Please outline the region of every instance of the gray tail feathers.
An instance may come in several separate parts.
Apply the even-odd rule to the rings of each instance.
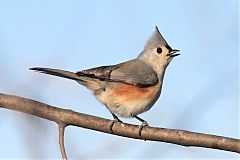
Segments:
[[[45,68],[33,67],[34,68],[30,68],[30,70],[38,71],[38,72],[47,74],[61,77],[70,79],[78,81],[82,81],[82,78],[74,73],[75,72],[71,72],[58,69]]]

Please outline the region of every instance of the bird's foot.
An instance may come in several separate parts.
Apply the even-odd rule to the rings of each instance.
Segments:
[[[109,125],[109,129],[111,134],[113,133],[113,129],[112,131],[113,126],[116,122],[120,122],[123,123],[119,118],[115,117],[114,118]]]
[[[149,126],[147,122],[143,119],[137,116],[137,115],[133,116],[138,120],[142,122],[141,126],[140,124],[139,127],[138,134],[141,139],[141,133],[143,129],[145,126]]]
[[[141,137],[142,131],[145,126],[149,126],[147,122],[145,121],[144,120],[140,126],[139,124],[139,127],[138,134],[141,139]]]

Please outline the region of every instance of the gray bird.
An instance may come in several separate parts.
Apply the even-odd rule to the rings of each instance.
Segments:
[[[139,126],[139,135],[141,138],[141,132],[144,126],[149,125],[145,120],[141,119],[138,115],[152,108],[152,107],[160,96],[162,87],[165,70],[172,59],[180,54],[176,53],[180,50],[171,48],[156,27],[155,32],[147,42],[143,51],[139,54],[137,58],[121,63],[115,65],[103,66],[80,71],[75,73],[58,69],[44,68],[35,67],[30,69],[43,73],[66,78],[74,80],[87,88],[93,92],[95,96],[101,103],[105,105],[112,115],[114,119],[109,126],[112,133],[112,128],[115,122],[121,122],[117,116],[117,115],[128,118],[136,118],[143,123]]]

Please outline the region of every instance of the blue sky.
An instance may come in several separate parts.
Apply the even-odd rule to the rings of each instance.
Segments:
[[[73,0],[66,1],[60,0],[38,0],[34,1],[26,0],[19,1],[15,0],[2,1],[0,3],[0,76],[0,92],[26,97],[64,108],[68,108],[81,112],[107,118],[112,118],[107,110],[83,87],[72,81],[31,72],[27,69],[34,66],[50,67],[76,71],[102,65],[114,64],[134,58],[142,51],[145,43],[153,32],[156,25],[172,48],[181,49],[181,55],[172,61],[167,69],[161,97],[151,110],[141,115],[151,126],[174,128],[239,138],[239,57],[238,0],[200,0],[192,1],[188,0],[176,1],[163,0],[101,1]],[[169,144],[153,142],[146,142],[108,135],[75,127],[68,127],[66,131],[66,148],[69,158],[89,158],[93,159],[106,158],[113,159],[117,158],[122,159],[128,158],[133,159],[172,159],[176,158],[191,159],[235,159],[239,158],[236,154],[208,149],[194,148],[186,148]],[[61,158],[58,146],[57,126],[53,123],[28,115],[5,110],[1,110],[0,115],[1,119],[0,124],[1,133],[0,158],[22,159],[43,158]],[[122,119],[129,123],[139,124],[136,120]]]

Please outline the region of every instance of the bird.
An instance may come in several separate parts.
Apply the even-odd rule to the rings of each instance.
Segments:
[[[113,125],[117,122],[123,123],[118,116],[126,118],[134,118],[140,121],[138,133],[140,137],[142,131],[145,126],[149,126],[147,122],[138,116],[138,115],[151,109],[160,96],[166,69],[174,57],[180,55],[178,49],[172,49],[163,37],[156,25],[154,32],[145,45],[143,50],[136,58],[117,64],[97,67],[76,72],[72,72],[59,69],[36,67],[29,68],[32,70],[47,74],[61,77],[73,80],[84,86],[91,91],[92,91],[97,100],[101,102],[110,112],[113,118],[113,119],[109,125],[110,132],[113,133]]]

